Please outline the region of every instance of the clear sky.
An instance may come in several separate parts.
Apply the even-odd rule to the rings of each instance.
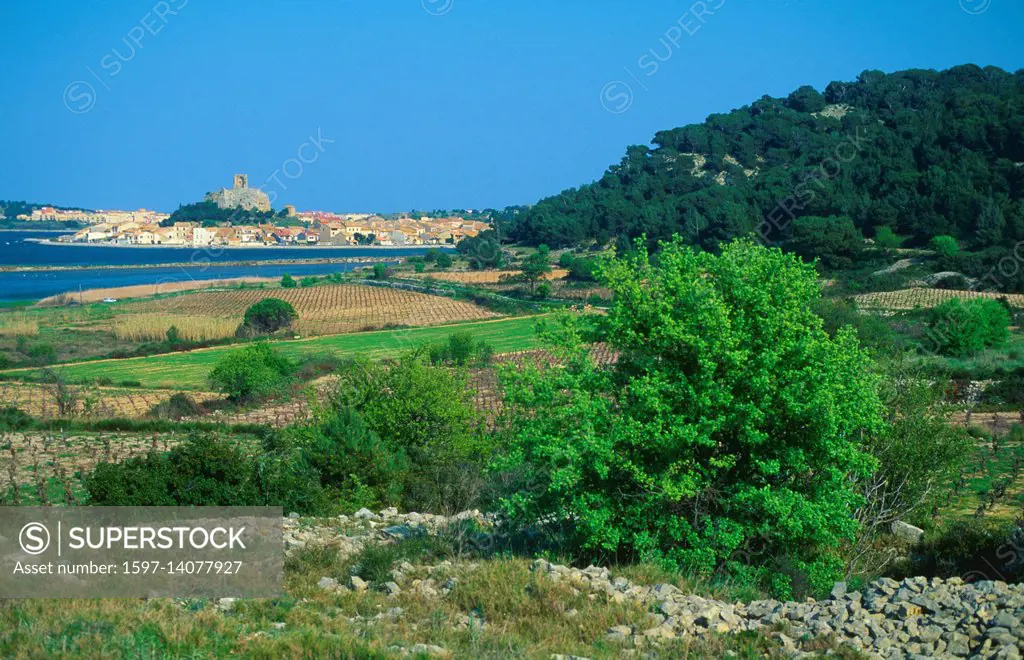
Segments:
[[[1011,0],[507,0],[4,0],[0,5],[0,198],[100,208],[152,208],[169,211],[231,181],[232,173],[245,172],[281,205],[340,211],[499,207],[527,203],[596,178],[632,144],[647,144],[656,131],[693,122],[747,104],[765,94],[781,96],[806,83],[821,89],[831,80],[850,80],[866,69],[944,68],[968,62],[1014,70],[1024,67],[1024,1]]]

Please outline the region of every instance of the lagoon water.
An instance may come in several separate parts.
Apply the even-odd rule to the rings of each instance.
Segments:
[[[0,301],[34,300],[58,293],[90,289],[176,281],[218,279],[241,277],[279,277],[286,272],[294,276],[317,275],[350,270],[367,264],[255,264],[242,266],[219,266],[219,262],[292,260],[321,258],[410,256],[425,253],[426,248],[388,249],[360,248],[208,248],[162,247],[148,248],[48,245],[25,239],[52,238],[58,235],[50,232],[0,231],[0,266],[116,266],[121,265],[195,263],[195,266],[173,266],[152,268],[39,270],[20,272],[0,272]]]

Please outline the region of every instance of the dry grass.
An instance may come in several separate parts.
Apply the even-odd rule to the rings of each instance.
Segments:
[[[29,319],[22,315],[19,315],[6,318],[0,318],[0,337],[18,337],[22,336],[31,337],[37,336],[39,332],[39,326],[37,321]]]
[[[242,277],[238,278],[215,280],[192,280],[177,282],[164,282],[155,284],[126,286],[122,287],[93,289],[80,292],[71,292],[59,294],[42,299],[36,304],[40,306],[59,306],[66,305],[72,302],[80,303],[100,302],[108,297],[118,299],[137,298],[216,287],[235,286],[246,283],[277,282],[275,278]]]
[[[1010,304],[1017,307],[1024,307],[1024,295],[963,290],[930,289],[924,288],[910,288],[895,291],[867,293],[855,296],[854,300],[860,309],[883,310],[912,310],[917,308],[926,309],[934,307],[952,298],[958,298],[965,300],[976,298],[984,298],[995,299],[1006,297]]]
[[[175,315],[121,315],[114,321],[113,328],[115,335],[119,340],[136,341],[161,341],[166,339],[169,327],[176,327],[179,338],[190,341],[205,341],[230,337],[234,335],[242,318],[224,318]]]
[[[427,657],[407,653],[416,642],[441,646],[451,658],[548,658],[560,654],[599,659],[623,657],[623,646],[605,640],[605,631],[611,625],[633,625],[642,630],[652,625],[647,611],[636,605],[614,603],[605,598],[590,598],[569,586],[534,578],[525,560],[484,560],[474,569],[457,561],[448,572],[459,581],[448,597],[426,598],[407,590],[393,598],[371,591],[330,594],[316,587],[316,580],[332,571],[318,562],[286,567],[286,594],[277,599],[241,599],[228,613],[220,612],[211,601],[158,599],[19,600],[0,610],[0,651],[4,657],[136,657],[367,658]],[[777,652],[778,645],[764,635],[717,637],[700,641],[689,638],[666,641],[655,652],[661,657],[763,657]],[[458,622],[471,613],[485,624],[459,628]],[[397,606],[402,614],[388,613]]]

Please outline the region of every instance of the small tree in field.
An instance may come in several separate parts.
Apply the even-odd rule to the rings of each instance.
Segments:
[[[557,368],[530,367],[503,372],[510,446],[494,466],[520,478],[524,485],[501,502],[506,513],[525,524],[563,524],[569,543],[584,553],[646,558],[705,573],[723,566],[762,580],[782,595],[790,591],[790,574],[808,578],[816,591],[829,586],[844,568],[837,548],[857,531],[854,512],[861,502],[850,477],[870,475],[874,460],[860,448],[861,437],[882,424],[878,381],[852,331],[841,330],[831,339],[810,306],[821,293],[814,268],[791,255],[743,241],[726,245],[720,255],[693,252],[678,239],[663,245],[654,264],[640,241],[633,252],[602,267],[602,280],[615,294],[600,337],[621,356],[613,369],[596,366],[583,339],[588,331],[581,318],[569,316],[545,335],[561,359]]]
[[[297,284],[296,280],[289,274],[286,273],[282,276],[280,284],[282,288],[296,288]]]
[[[268,344],[259,342],[228,353],[219,361],[208,377],[211,384],[215,389],[225,394],[233,402],[244,403],[282,392],[291,381],[294,365],[288,360],[280,355]]]
[[[297,319],[298,315],[293,306],[286,301],[275,298],[266,298],[249,307],[245,312],[242,327],[250,331],[250,334],[269,334],[290,327],[293,321]]]

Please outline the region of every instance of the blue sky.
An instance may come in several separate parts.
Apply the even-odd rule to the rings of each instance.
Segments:
[[[628,144],[647,144],[656,131],[702,120],[710,113],[728,111],[765,95],[783,95],[805,83],[821,89],[832,80],[849,80],[865,69],[943,68],[968,62],[1014,70],[1024,67],[1024,4],[1018,0],[705,0],[281,0],[36,0],[0,4],[0,146],[0,197],[99,208],[152,208],[169,211],[229,182],[234,172],[245,172],[281,205],[341,211],[384,211],[525,204],[594,179],[620,158]]]

